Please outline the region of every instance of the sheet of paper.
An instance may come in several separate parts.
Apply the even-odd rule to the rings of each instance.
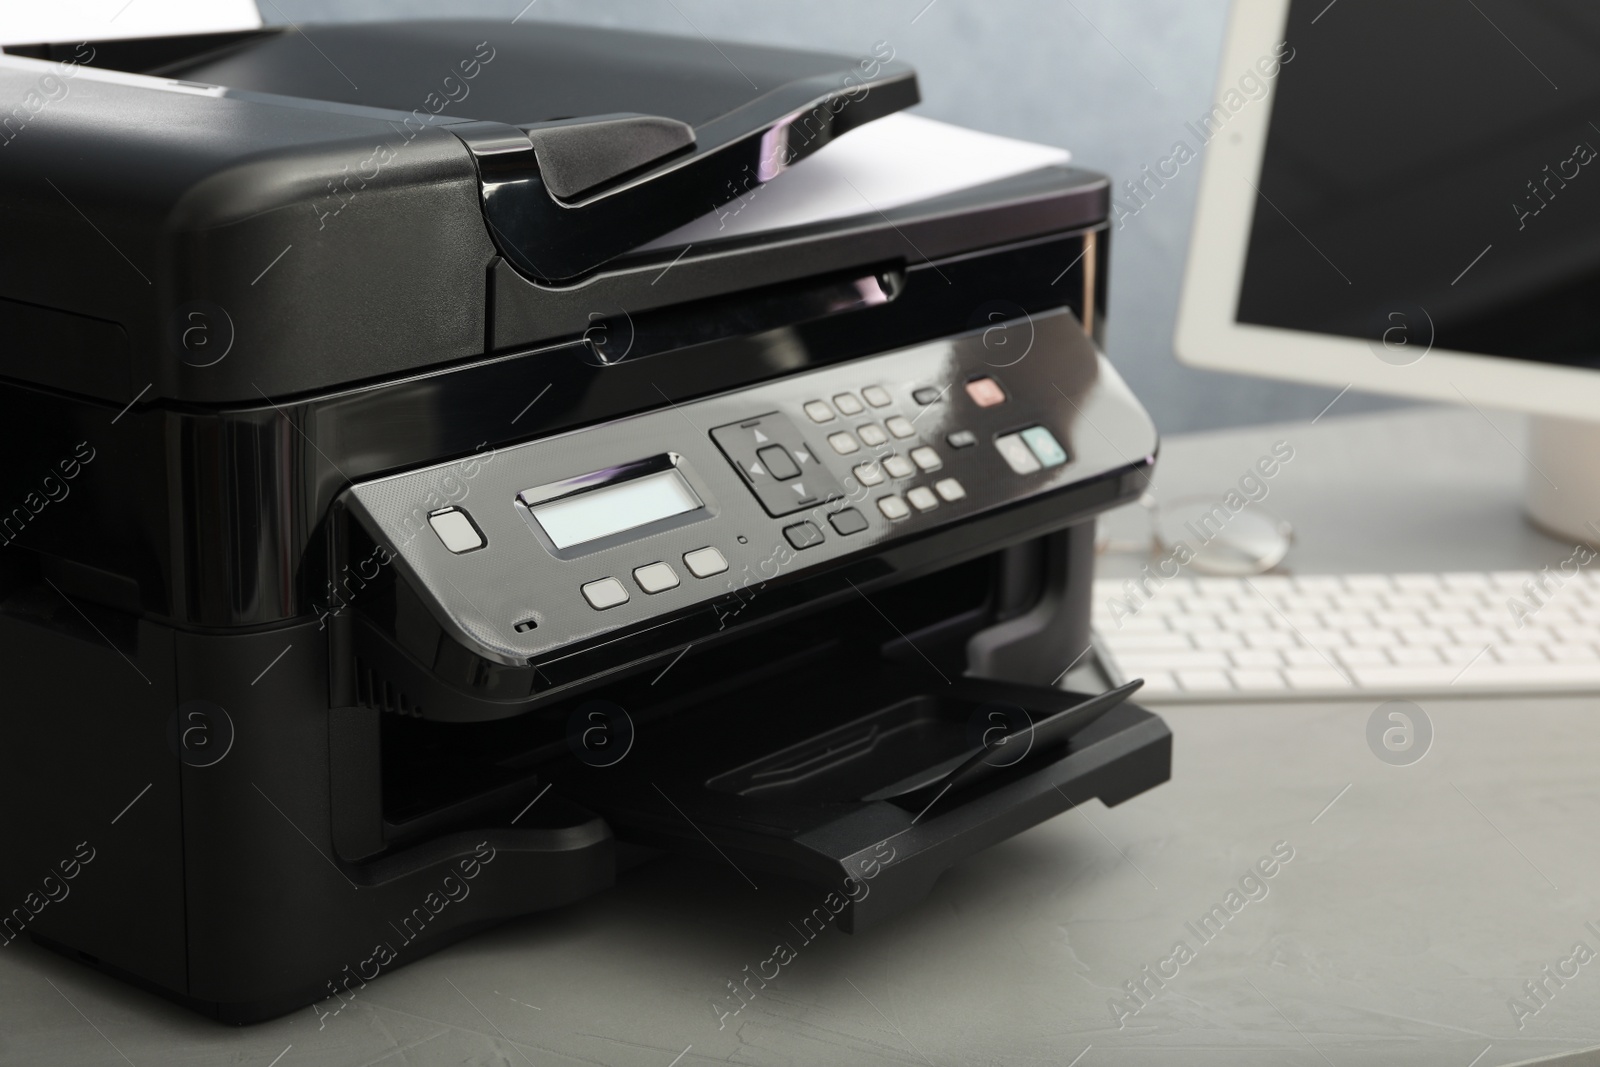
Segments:
[[[107,39],[239,30],[261,28],[262,20],[255,0],[0,0],[0,44],[69,43]]]
[[[1066,150],[979,132],[911,114],[894,113],[851,131],[730,203],[643,247],[648,248],[675,247],[691,243],[882,211],[1052,165],[1067,163],[1071,155]]]

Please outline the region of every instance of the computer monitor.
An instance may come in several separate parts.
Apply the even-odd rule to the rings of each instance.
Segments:
[[[1135,211],[1200,159],[1203,169],[1176,339],[1179,359],[1198,366],[1531,413],[1527,505],[1534,522],[1561,536],[1600,541],[1600,9],[1594,0],[1234,0],[1214,107],[1175,126],[1173,150],[1118,190],[1119,216]]]

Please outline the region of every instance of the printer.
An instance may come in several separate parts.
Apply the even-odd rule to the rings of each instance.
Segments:
[[[25,937],[223,1021],[250,1023],[348,992],[456,939],[604,891],[629,865],[669,851],[806,883],[841,930],[858,930],[915,907],[949,866],[1079,803],[1119,804],[1169,777],[1170,732],[1123,687],[1064,688],[1068,670],[1087,662],[1095,516],[1142,493],[1158,447],[1152,423],[1097,347],[1106,323],[1108,180],[1058,160],[948,187],[982,152],[904,152],[916,75],[883,48],[858,58],[530,22],[427,21],[13,46],[0,62],[0,674],[0,794],[8,820],[0,872],[0,947]],[[881,162],[932,184],[883,196],[828,163],[879,145]]]

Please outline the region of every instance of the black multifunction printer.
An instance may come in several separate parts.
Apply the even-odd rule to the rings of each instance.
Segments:
[[[1060,679],[1088,656],[1094,515],[1141,494],[1157,448],[1152,423],[1096,347],[1104,326],[1109,184],[1100,174],[1053,165],[904,205],[676,244],[660,238],[759,190],[843,134],[918,101],[914,72],[898,62],[545,24],[436,20],[9,48],[0,65],[0,661],[3,710],[0,947],[26,937],[232,1023],[263,1019],[341,992],[491,924],[600,893],[630,861],[668,850],[810,882],[845,931],[912,909],[951,864],[1083,801],[1117,804],[1169,777],[1169,730],[1119,690],[1072,694]]]

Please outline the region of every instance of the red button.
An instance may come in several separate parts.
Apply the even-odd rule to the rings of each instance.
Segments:
[[[964,387],[969,396],[978,406],[987,408],[1005,402],[1006,398],[1005,394],[997,382],[988,376],[968,381]]]

